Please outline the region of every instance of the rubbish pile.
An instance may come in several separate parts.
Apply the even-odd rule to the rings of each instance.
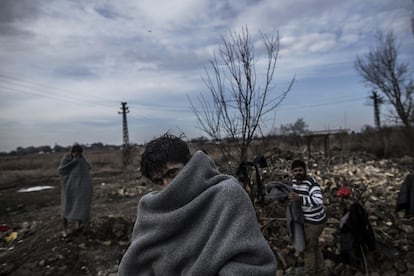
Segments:
[[[323,246],[323,251],[327,268],[331,275],[372,275],[414,275],[414,217],[406,215],[404,211],[396,212],[396,204],[401,185],[405,178],[413,168],[414,161],[408,157],[395,160],[376,160],[370,156],[358,155],[351,155],[341,158],[326,158],[321,155],[306,161],[308,165],[308,173],[319,181],[323,191],[325,205],[329,218],[320,240]],[[290,243],[286,225],[286,202],[266,202],[264,207],[257,206],[258,218],[262,225],[262,229],[276,254],[279,265],[278,275],[293,275],[303,267],[303,260]],[[368,250],[361,254],[359,263],[348,263],[341,255],[341,219],[350,206],[357,203],[365,210],[369,223],[373,230],[375,238],[375,250]],[[281,158],[268,154],[268,166],[261,169],[263,182],[276,181],[289,183],[291,158]]]

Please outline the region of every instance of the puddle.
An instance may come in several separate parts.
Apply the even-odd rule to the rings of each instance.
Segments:
[[[35,187],[23,188],[18,190],[17,192],[21,192],[19,193],[26,192],[31,192],[40,191],[48,189],[52,189],[55,187],[51,186],[33,186]]]

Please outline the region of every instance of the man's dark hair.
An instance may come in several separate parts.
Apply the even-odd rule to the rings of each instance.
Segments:
[[[297,159],[298,160],[294,160],[292,163],[291,168],[292,170],[296,168],[300,167],[304,169],[306,172],[306,165],[304,161]]]
[[[83,151],[83,150],[82,146],[78,144],[74,144],[71,149],[72,154],[73,153],[77,153],[75,152],[79,153],[82,153]]]
[[[145,149],[141,157],[141,173],[146,177],[151,178],[155,174],[166,168],[166,164],[169,162],[174,163],[179,163],[186,164],[190,158],[190,152],[187,143],[178,137],[167,133],[162,136],[153,140],[146,144]]]

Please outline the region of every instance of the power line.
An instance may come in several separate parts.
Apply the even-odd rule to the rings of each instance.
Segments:
[[[334,99],[331,101],[320,103],[301,104],[295,105],[282,105],[278,107],[282,109],[285,108],[290,108],[294,107],[301,108],[313,107],[324,106],[335,104],[345,103],[359,101],[366,99],[366,97],[353,97],[348,99],[344,99],[338,98],[339,99]]]
[[[0,73],[0,80],[4,83],[0,83],[2,85],[1,87],[7,90],[12,90],[19,93],[30,94],[63,101],[79,104],[84,104],[88,105],[92,104],[100,106],[109,108],[113,108],[113,104],[108,104],[96,101],[97,99],[96,97],[92,98],[83,96],[82,97],[77,97],[73,95],[74,93],[63,89],[27,81]],[[55,91],[63,91],[68,93],[64,95]],[[50,90],[52,88],[53,92]]]
[[[7,90],[11,90],[19,93],[35,95],[56,100],[79,104],[88,105],[92,104],[108,108],[113,108],[113,103],[109,104],[100,102],[96,102],[97,98],[93,98],[82,96],[82,98],[74,96],[73,92],[59,88],[27,81],[16,77],[0,73],[0,80],[4,83],[0,83],[0,87]],[[166,105],[149,103],[143,104],[136,103],[131,105],[132,108],[137,108],[137,110],[147,109],[154,110],[154,108],[160,109],[164,111],[183,112],[187,112],[191,109],[189,107],[181,106]],[[66,94],[56,93],[56,91],[64,91],[68,93]],[[107,100],[101,97],[100,97],[97,99]]]
[[[31,82],[6,74],[0,72],[0,80],[10,84],[0,83],[0,87],[7,90],[11,90],[19,93],[36,95],[61,101],[85,105],[94,105],[113,109],[113,104],[98,102],[96,100],[105,99],[101,97],[96,97],[92,98],[83,96],[79,97],[74,96],[72,91],[70,91],[42,84]],[[358,101],[366,99],[366,97],[341,97],[337,98],[334,98],[330,101],[315,103],[291,105],[287,105],[281,104],[277,109],[282,109],[295,107],[298,108],[308,108],[338,104]],[[154,110],[155,107],[161,111],[182,112],[186,113],[190,111],[190,107],[182,106],[157,104],[151,103],[142,104],[134,103],[129,105],[138,110],[147,109]],[[68,93],[64,95],[60,93],[56,93],[56,91],[64,91]],[[50,91],[51,88],[54,92]]]
[[[4,80],[12,81],[16,83],[22,83],[27,86],[31,86],[35,88],[39,87],[43,89],[52,89],[55,94],[57,92],[55,91],[60,91],[68,93],[63,96],[67,96],[67,94],[70,94],[70,97],[75,98],[77,98],[73,96],[77,93],[73,91],[66,90],[63,88],[57,88],[49,85],[37,83],[32,81],[24,80],[18,77],[10,75],[11,74],[5,74],[0,72],[0,77]],[[112,100],[110,99],[106,99],[101,97],[102,100]],[[85,98],[85,95],[81,95],[82,98]]]
[[[43,94],[39,92],[29,91],[27,91],[13,87],[7,87],[0,83],[0,87],[8,91],[6,92],[10,92],[12,91],[17,92],[23,94],[33,95],[40,96],[61,102],[62,101],[77,104],[81,104],[90,106],[90,103],[84,101],[71,99],[69,98],[66,99],[52,94]],[[107,108],[109,107],[107,106],[101,106]]]
[[[154,110],[154,108],[157,108],[163,111],[185,112],[191,111],[190,107],[178,106],[170,105],[150,104],[138,104],[134,103],[136,104],[131,104],[129,105],[138,109],[143,109],[141,108],[147,109]]]

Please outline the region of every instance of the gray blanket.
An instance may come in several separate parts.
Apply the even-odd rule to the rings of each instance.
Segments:
[[[58,168],[61,182],[61,211],[62,217],[72,220],[79,220],[85,223],[89,218],[90,208],[92,196],[92,183],[90,173],[90,166],[86,160],[83,157],[79,158],[72,158],[70,153],[66,153],[62,159]]]
[[[291,242],[295,249],[301,252],[305,249],[304,230],[304,218],[303,213],[301,207],[301,201],[294,201],[288,203],[286,210],[287,226]],[[290,185],[278,182],[270,182],[265,184],[267,193],[265,197],[272,200],[285,201],[288,197],[288,193],[293,191]]]
[[[277,266],[275,258],[271,249],[262,234],[257,220],[255,211],[248,196],[236,179],[230,176],[221,174],[216,168],[214,161],[202,152],[198,151],[175,178],[160,192],[152,192],[144,196],[138,203],[137,218],[133,231],[131,244],[122,259],[119,268],[119,275],[251,275],[275,275]]]

